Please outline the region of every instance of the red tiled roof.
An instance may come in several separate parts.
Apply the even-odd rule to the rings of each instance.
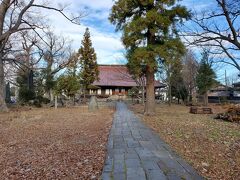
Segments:
[[[99,81],[95,81],[93,84],[93,85],[98,86],[107,86],[124,87],[132,87],[137,86],[136,82],[133,79],[129,73],[127,67],[124,65],[99,65]],[[155,87],[161,87],[164,85],[157,81],[155,83]]]

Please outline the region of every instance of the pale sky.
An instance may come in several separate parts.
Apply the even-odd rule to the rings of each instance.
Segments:
[[[86,28],[88,27],[90,29],[91,37],[97,56],[97,60],[99,64],[118,64],[124,62],[124,48],[120,40],[121,36],[121,32],[117,33],[114,27],[108,20],[109,13],[111,8],[113,4],[113,0],[61,0],[60,2],[63,4],[69,4],[67,11],[67,13],[72,12],[70,13],[76,14],[84,12],[87,15],[81,19],[81,25],[75,25],[68,21],[62,16],[55,12],[49,11],[50,14],[48,16],[50,20],[54,30],[58,34],[63,35],[73,40],[73,48],[77,50],[81,45],[81,41]],[[59,3],[59,1],[55,0],[55,1]]]
[[[62,16],[55,12],[50,11],[48,12],[44,12],[49,18],[51,22],[53,28],[56,33],[60,35],[63,35],[73,40],[73,47],[75,50],[79,49],[81,45],[81,41],[86,28],[87,26],[90,30],[91,38],[93,42],[93,46],[97,54],[97,60],[99,64],[116,64],[125,63],[124,52],[124,48],[121,42],[121,32],[116,32],[114,26],[110,24],[108,18],[111,8],[113,4],[113,0],[55,0],[51,0],[52,4],[67,4],[69,5],[66,12],[69,13],[78,14],[79,12],[83,12],[87,14],[86,16],[81,19],[81,25],[77,25],[73,24],[68,21]],[[185,5],[189,10],[196,11],[202,11],[209,8],[215,4],[215,0],[182,0],[181,4]],[[225,72],[218,72],[219,79],[220,77],[221,79],[224,73]]]

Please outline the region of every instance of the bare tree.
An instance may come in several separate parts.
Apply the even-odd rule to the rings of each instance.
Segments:
[[[166,84],[167,90],[167,97],[169,106],[171,106],[172,102],[172,89],[171,91],[172,84],[171,80],[172,74],[172,64],[170,63],[165,63],[161,62],[159,65],[159,68],[158,73],[159,77],[164,84]]]
[[[39,63],[42,58],[42,57],[41,53],[40,56],[36,56],[37,53],[39,48],[40,40],[37,35],[37,34],[32,33],[29,31],[24,31],[20,33],[23,40],[22,43],[22,47],[24,59],[24,62],[29,69],[33,70],[38,63]],[[16,58],[15,60],[17,60]]]
[[[142,74],[138,76],[134,75],[130,75],[130,78],[134,80],[136,83],[138,87],[139,91],[141,91],[142,100],[142,104],[145,105],[145,94],[146,90],[145,92],[146,83],[146,79],[145,74]]]
[[[5,84],[4,67],[4,62],[7,58],[7,52],[11,51],[12,48],[9,42],[10,37],[14,35],[15,33],[23,31],[30,30],[38,28],[42,28],[41,20],[36,22],[35,17],[40,15],[34,12],[40,9],[54,10],[58,12],[66,18],[73,23],[78,23],[80,16],[74,17],[71,18],[64,13],[65,7],[57,8],[49,6],[48,3],[44,2],[40,4],[37,3],[40,1],[32,0],[28,1],[22,0],[2,0],[0,3],[0,111],[8,111],[4,98],[5,94],[4,93]]]
[[[182,72],[183,78],[185,85],[186,89],[187,88],[189,96],[188,97],[188,102],[195,103],[196,103],[196,77],[198,69],[198,63],[192,51],[190,50],[188,50],[184,58],[183,59],[183,68]]]
[[[71,48],[71,41],[70,41],[66,38],[62,36],[58,36],[54,34],[55,33],[49,30],[45,33],[45,37],[43,39],[42,52],[43,60],[46,62],[46,66],[42,68],[44,72],[45,80],[45,87],[46,93],[51,101],[53,101],[53,97],[52,92],[53,85],[54,75],[69,65],[73,59],[71,58],[73,54],[73,52]]]
[[[39,51],[40,41],[41,40],[35,32],[33,31],[27,30],[29,31],[21,31],[15,34],[14,38],[10,38],[9,41],[10,42],[12,47],[10,51],[6,55],[4,59],[4,64],[5,64],[4,68],[5,74],[5,80],[16,86],[19,86],[16,82],[16,78],[20,70],[21,71],[27,74],[28,74],[32,71],[37,71],[39,67],[38,66],[38,65],[42,58],[42,55],[39,55]]]
[[[192,19],[193,24],[191,24],[191,27],[187,27],[186,31],[183,35],[185,39],[190,45],[205,46],[212,47],[212,53],[218,55],[218,61],[226,63],[235,67],[240,71],[240,63],[239,65],[240,57],[240,0],[215,0],[217,6],[213,6],[209,9],[203,12],[195,14]]]
[[[158,73],[159,77],[164,84],[166,84],[167,88],[167,92],[168,102],[169,106],[171,106],[173,98],[174,97],[178,98],[178,101],[180,101],[180,97],[183,101],[184,99],[180,92],[183,88],[184,87],[182,73],[183,64],[182,63],[182,57],[177,57],[172,56],[172,58],[169,58],[164,60],[160,62],[159,63]]]

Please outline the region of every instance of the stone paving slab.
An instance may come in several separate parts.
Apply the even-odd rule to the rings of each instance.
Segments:
[[[105,161],[105,165],[103,169],[102,178],[104,180],[173,180],[177,179],[182,180],[199,180],[204,179],[187,163],[174,152],[165,142],[161,140],[157,134],[143,124],[134,113],[130,111],[124,103],[118,101],[117,106],[117,110],[114,116],[113,124],[109,136],[107,148],[107,156]]]

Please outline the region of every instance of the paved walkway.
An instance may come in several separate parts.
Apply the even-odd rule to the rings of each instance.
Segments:
[[[195,170],[184,161],[171,150],[168,145],[161,140],[158,135],[153,132],[140,121],[127,107],[124,103],[117,103],[117,110],[115,114],[112,128],[109,137],[108,148],[108,153],[103,171],[102,178],[104,180],[125,180],[123,179],[132,180],[162,180],[167,179],[171,180],[196,179],[204,179],[197,174]]]

